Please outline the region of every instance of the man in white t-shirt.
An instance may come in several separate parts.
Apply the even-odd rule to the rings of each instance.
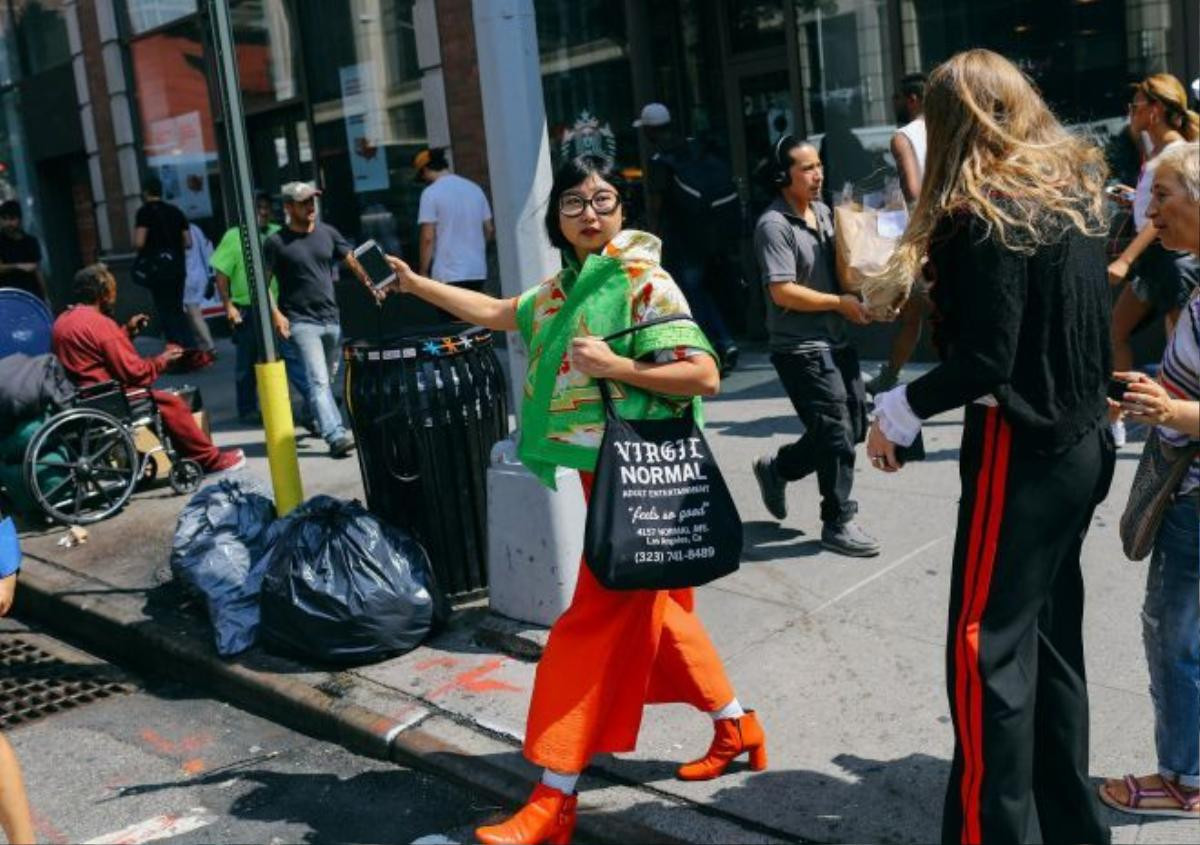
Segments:
[[[925,168],[926,150],[926,129],[923,114],[923,101],[927,79],[923,73],[911,73],[904,76],[893,95],[893,102],[898,128],[890,143],[890,150],[895,160],[901,189],[910,210],[915,205],[920,193]],[[901,369],[911,356],[920,340],[923,319],[929,310],[925,295],[915,288],[899,317],[900,325],[893,339],[889,359],[877,375],[865,384],[867,392],[873,395],[890,389],[897,384]]]
[[[490,206],[482,189],[476,183],[450,172],[443,150],[423,150],[414,158],[413,165],[418,180],[428,183],[420,198],[418,221],[420,225],[420,273],[436,280],[459,285],[478,291],[482,289],[487,276],[486,243],[495,235]]]

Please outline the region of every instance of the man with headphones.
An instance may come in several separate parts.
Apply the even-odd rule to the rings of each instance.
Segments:
[[[753,468],[766,509],[780,521],[787,516],[786,485],[816,472],[821,496],[822,546],[836,553],[863,558],[879,554],[879,543],[854,522],[858,504],[851,499],[856,444],[864,441],[867,423],[865,395],[856,351],[846,341],[846,323],[864,325],[871,320],[859,297],[839,293],[834,268],[834,235],[832,213],[820,199],[824,173],[816,146],[785,134],[774,146],[765,177],[779,194],[755,224],[754,249],[762,281],[766,288],[767,327],[772,362],[806,430],[799,440],[755,461]]]

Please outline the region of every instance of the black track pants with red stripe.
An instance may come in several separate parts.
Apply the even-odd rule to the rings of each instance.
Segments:
[[[1087,777],[1089,720],[1082,637],[1083,589],[1079,554],[1094,508],[1108,492],[1115,454],[1105,425],[1062,454],[1046,458],[1023,449],[1019,437],[995,407],[969,406],[959,462],[963,487],[954,555],[947,642],[947,681],[957,742],[943,820],[944,843],[1109,843],[1109,832],[1100,820],[1097,796]]]

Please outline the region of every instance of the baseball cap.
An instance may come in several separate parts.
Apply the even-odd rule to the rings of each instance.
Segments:
[[[633,122],[632,126],[636,128],[644,126],[653,127],[666,125],[671,122],[671,116],[667,107],[661,103],[653,102],[647,104],[643,107],[639,118]]]
[[[281,195],[285,201],[296,202],[304,202],[313,197],[321,195],[322,191],[312,184],[307,182],[293,181],[283,185],[281,189]]]

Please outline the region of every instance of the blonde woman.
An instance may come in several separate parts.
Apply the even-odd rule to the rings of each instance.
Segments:
[[[1106,169],[1100,149],[1064,130],[1026,77],[1009,60],[984,49],[955,55],[929,76],[925,104],[929,157],[919,200],[887,274],[868,285],[867,296],[875,310],[896,305],[927,257],[942,363],[921,378],[877,396],[877,417],[867,441],[867,455],[879,470],[897,471],[896,446],[913,443],[925,418],[966,405],[960,467],[962,482],[947,634],[947,681],[956,745],[943,821],[944,842],[1109,842],[1094,790],[1088,782],[1088,706],[1081,633],[1083,598],[1079,552],[1095,506],[1108,492],[1115,453],[1106,423],[1106,389],[1111,362],[1102,193]]]
[[[1200,137],[1200,115],[1187,108],[1187,94],[1181,82],[1169,73],[1151,75],[1132,88],[1129,104],[1129,130],[1145,158],[1133,196],[1132,208],[1134,224],[1138,234],[1108,268],[1109,282],[1116,286],[1128,278],[1132,281],[1121,293],[1114,308],[1112,331],[1115,367],[1120,370],[1131,370],[1134,364],[1130,338],[1136,330],[1157,313],[1165,316],[1169,333],[1178,317],[1181,306],[1196,285],[1200,267],[1194,255],[1169,250],[1156,241],[1156,232],[1147,215],[1157,162],[1164,151]]]

